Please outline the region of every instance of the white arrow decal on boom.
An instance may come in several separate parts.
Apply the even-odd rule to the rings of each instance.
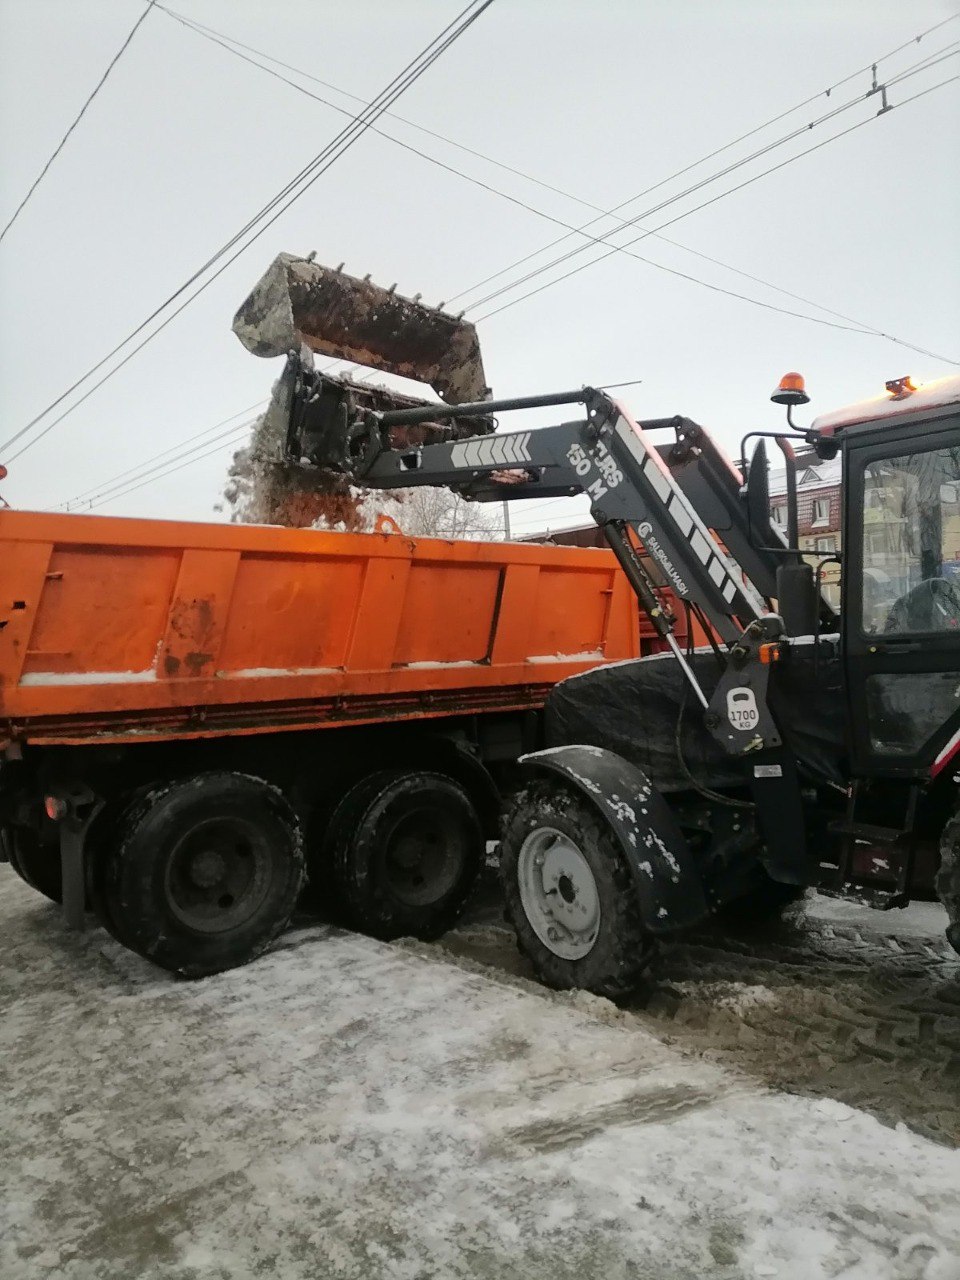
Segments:
[[[530,432],[495,437],[481,438],[457,443],[452,447],[450,457],[451,465],[458,468],[467,467],[500,466],[530,461],[530,454],[527,446],[530,438]]]

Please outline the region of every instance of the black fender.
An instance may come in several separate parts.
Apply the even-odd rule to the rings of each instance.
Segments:
[[[609,750],[585,745],[573,745],[543,750],[519,757],[525,775],[555,775],[580,792],[602,817],[617,840],[633,878],[645,927],[653,934],[666,934],[697,924],[710,914],[700,874],[686,839],[664,797],[655,788],[643,770]]]

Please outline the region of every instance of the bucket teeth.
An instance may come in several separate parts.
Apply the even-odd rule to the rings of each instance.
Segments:
[[[420,293],[411,299],[372,283],[369,276],[361,279],[325,267],[309,260],[283,253],[276,258],[236,314],[232,328],[242,343],[253,353],[265,357],[283,355],[306,346],[315,352],[429,384],[444,401],[454,404],[476,401],[489,397],[475,325],[420,302]]]

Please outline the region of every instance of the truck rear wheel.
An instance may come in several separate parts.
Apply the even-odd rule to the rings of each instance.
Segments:
[[[334,895],[347,925],[386,941],[408,935],[429,941],[447,931],[458,920],[479,873],[485,846],[479,817],[465,789],[451,779],[438,773],[384,771],[371,775],[354,786],[338,805],[328,828],[323,863],[333,880]]]
[[[59,848],[57,844],[44,845],[35,831],[21,827],[9,827],[5,841],[11,867],[26,884],[52,901],[59,904],[62,900],[62,881]]]
[[[166,969],[191,977],[201,977],[246,963],[265,949],[289,921],[303,880],[304,866],[298,819],[280,791],[263,781],[239,773],[212,773],[141,792],[118,821],[114,837],[100,853],[95,902],[109,930],[120,942]]]
[[[622,997],[637,987],[652,955],[653,942],[643,927],[635,886],[619,845],[592,805],[564,785],[545,780],[536,782],[517,795],[505,818],[500,867],[508,915],[515,929],[519,947],[528,956],[541,982],[558,989],[582,988],[610,998]]]

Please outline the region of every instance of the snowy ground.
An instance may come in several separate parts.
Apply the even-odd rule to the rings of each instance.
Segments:
[[[952,1280],[960,1274],[960,1152],[828,1098],[786,1096],[765,1089],[752,1077],[667,1045],[630,1013],[588,996],[557,997],[513,976],[469,964],[440,948],[389,946],[324,927],[301,929],[252,966],[199,983],[178,982],[120,949],[100,931],[78,940],[64,933],[55,910],[0,867],[0,1066],[2,1134],[0,1276],[185,1280],[250,1277],[451,1280],[461,1277],[623,1280],[781,1278],[785,1280]]]
[[[880,912],[845,901],[812,895],[782,922],[738,934],[708,926],[663,946],[649,973],[650,982],[626,1006],[635,1024],[666,1042],[714,1062],[743,1071],[767,1086],[838,1101],[872,1113],[891,1126],[903,1121],[919,1133],[950,1145],[960,1145],[960,961],[943,937],[947,914],[939,904],[916,902],[905,911]],[[463,922],[439,944],[459,963],[478,963],[507,975],[532,977],[532,969],[518,952],[512,931],[504,925],[502,902],[494,873],[489,871]]]

